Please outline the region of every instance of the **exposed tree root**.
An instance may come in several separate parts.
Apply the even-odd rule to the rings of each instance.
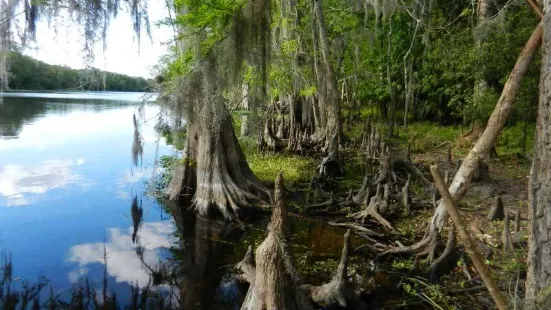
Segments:
[[[424,175],[411,161],[404,159],[398,159],[396,158],[392,160],[392,166],[394,170],[399,170],[401,169],[406,171],[405,175],[410,174],[423,183],[423,185],[427,186],[428,187],[432,186],[433,183],[427,179]]]
[[[362,203],[368,204],[367,203],[370,196],[370,187],[369,176],[370,175],[366,174],[363,180],[362,185],[358,193],[353,197],[353,201],[359,204]]]
[[[426,232],[424,237],[417,243],[409,246],[405,246],[391,247],[382,253],[375,257],[374,261],[384,256],[392,254],[414,254],[420,255],[427,254],[431,249],[431,245],[434,244],[436,238],[439,238],[435,234],[435,232],[430,230],[429,227]]]
[[[384,187],[384,194],[381,185],[377,186],[377,192],[375,196],[371,198],[369,205],[367,205],[365,209],[359,212],[358,212],[348,216],[354,219],[359,220],[362,224],[365,222],[366,218],[371,217],[385,227],[391,230],[394,230],[394,227],[380,214],[388,211],[389,205],[389,187],[387,186]]]
[[[347,276],[347,267],[349,258],[350,238],[350,230],[344,235],[344,244],[340,263],[336,273],[330,282],[320,286],[306,285],[300,285],[300,278],[295,269],[287,241],[286,226],[287,217],[286,204],[284,197],[283,179],[281,172],[276,179],[275,188],[273,213],[268,228],[268,235],[256,250],[254,257],[250,246],[242,261],[236,264],[236,269],[240,270],[241,274],[237,276],[239,280],[250,284],[241,309],[245,310],[287,309],[291,310],[314,309],[314,303],[326,308],[341,307],[351,307],[355,309],[365,309],[366,305],[358,298],[354,294]]]
[[[450,262],[453,258],[455,254],[456,248],[456,238],[455,229],[452,224],[449,231],[448,240],[444,251],[430,266],[426,272],[431,280],[432,281],[436,280],[440,274],[444,272],[449,269]]]

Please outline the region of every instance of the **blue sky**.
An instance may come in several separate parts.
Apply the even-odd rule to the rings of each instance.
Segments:
[[[158,62],[160,57],[166,54],[167,44],[162,44],[173,38],[173,32],[171,27],[165,26],[159,27],[154,25],[169,15],[164,1],[156,0],[149,0],[148,5],[151,24],[152,40],[143,34],[139,50],[137,40],[134,34],[130,17],[127,12],[120,12],[115,20],[111,20],[107,41],[107,51],[103,52],[102,44],[98,43],[95,50],[95,67],[105,70],[135,76],[149,78],[154,76],[152,69]],[[66,18],[59,18],[57,26],[51,25],[45,20],[41,20],[37,25],[37,34],[36,43],[30,44],[24,53],[32,57],[51,64],[64,65],[74,68],[84,68],[83,60],[81,27],[72,23]]]

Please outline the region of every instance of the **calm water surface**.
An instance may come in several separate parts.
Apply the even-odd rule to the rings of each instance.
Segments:
[[[69,289],[80,277],[86,277],[97,286],[103,278],[104,266],[104,244],[107,255],[109,288],[124,294],[130,283],[146,286],[150,278],[134,249],[139,244],[145,248],[144,260],[152,268],[169,255],[168,248],[175,243],[173,220],[154,199],[144,194],[156,169],[155,162],[160,155],[176,153],[154,131],[158,109],[150,104],[145,104],[145,123],[140,125],[144,143],[143,164],[138,167],[132,167],[131,152],[134,131],[132,117],[138,110],[141,93],[19,93],[7,95],[0,109],[0,250],[11,255],[14,265],[13,275],[17,279],[35,280],[41,275],[47,277],[58,292]],[[143,219],[133,239],[134,228],[131,204],[134,196],[142,203]]]
[[[145,194],[157,170],[156,161],[163,154],[173,155],[177,152],[160,139],[154,129],[159,108],[146,103],[140,130],[144,142],[143,163],[137,167],[133,166],[131,153],[134,131],[132,117],[139,112],[141,94],[107,93],[19,93],[6,95],[0,110],[0,250],[13,258],[15,279],[34,281],[44,275],[60,295],[69,296],[74,283],[86,277],[100,293],[103,275],[107,269],[109,291],[115,291],[122,303],[128,302],[130,285],[147,286],[153,278],[151,272],[163,262],[171,266],[170,273],[178,278],[173,282],[160,279],[160,289],[169,282],[181,297],[180,302],[183,309],[238,309],[245,292],[228,274],[231,266],[240,260],[249,245],[258,245],[265,235],[268,217],[248,223],[245,231],[236,225],[198,218],[188,212],[176,212],[176,220],[164,210],[176,210],[174,206],[160,206],[157,200]],[[339,260],[343,230],[329,229],[320,221],[300,220],[292,217],[290,223],[296,264],[309,283],[317,284],[330,279],[333,270],[321,272],[313,266],[328,259]],[[142,262],[135,251],[138,247],[145,249]],[[131,206],[135,198],[138,204]]]

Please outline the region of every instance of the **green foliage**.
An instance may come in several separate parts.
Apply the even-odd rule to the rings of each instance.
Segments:
[[[62,66],[50,65],[27,56],[13,52],[9,54],[9,58],[11,77],[9,80],[9,87],[14,90],[72,90],[76,89],[87,90],[104,90],[103,85],[103,74],[105,74],[105,91],[146,91],[151,84],[143,78],[130,77],[125,75],[95,70],[91,71],[85,70],[77,70]]]
[[[523,122],[519,122],[511,126],[506,127],[502,132],[499,138],[497,147],[497,151],[500,156],[516,155],[521,154],[532,154],[533,145],[535,130],[535,125]]]

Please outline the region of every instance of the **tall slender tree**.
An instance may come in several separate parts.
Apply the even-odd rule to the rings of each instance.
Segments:
[[[525,309],[548,309],[551,305],[551,247],[551,118],[551,25],[551,0],[545,0],[544,5],[542,51],[539,102],[538,107],[533,161],[530,173],[529,186],[529,238],[528,265],[526,283],[526,294]]]

